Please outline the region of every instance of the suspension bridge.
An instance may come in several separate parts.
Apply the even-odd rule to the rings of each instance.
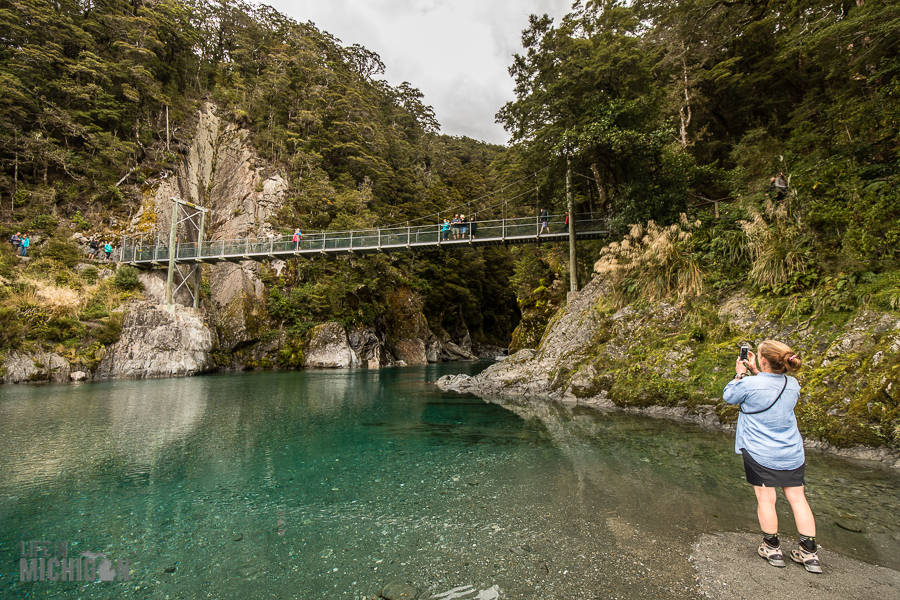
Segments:
[[[523,217],[467,222],[446,231],[441,223],[419,226],[394,227],[347,231],[320,231],[303,233],[301,240],[296,241],[289,235],[211,240],[203,240],[207,210],[192,203],[173,198],[175,205],[169,242],[165,244],[160,235],[140,234],[125,236],[118,254],[119,262],[143,269],[168,267],[166,305],[171,306],[173,294],[184,286],[193,298],[195,308],[199,303],[200,265],[224,262],[239,263],[247,261],[261,262],[299,257],[313,258],[334,256],[458,249],[489,246],[560,242],[601,238],[608,234],[608,223],[606,219],[587,214],[577,215],[568,224],[564,215],[552,215],[548,217]],[[188,221],[196,230],[196,241],[178,241],[178,227]],[[175,288],[176,273],[181,281]],[[194,283],[187,285],[192,278]]]
[[[347,255],[452,249],[498,245],[517,245],[535,243],[563,242],[569,240],[569,231],[563,216],[556,215],[549,218],[549,229],[541,230],[541,220],[530,217],[468,222],[465,231],[455,228],[443,233],[440,225],[416,226],[350,231],[328,231],[304,233],[300,242],[294,242],[291,235],[194,242],[177,242],[174,246],[158,242],[148,244],[144,235],[128,236],[123,241],[120,261],[141,268],[167,266],[170,259],[179,264],[256,261],[260,262],[301,256],[309,258],[325,255]],[[575,239],[597,239],[609,233],[606,220],[584,215],[575,217]]]

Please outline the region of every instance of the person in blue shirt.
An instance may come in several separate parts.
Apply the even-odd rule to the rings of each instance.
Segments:
[[[804,489],[805,453],[794,410],[800,394],[800,386],[795,378],[787,375],[801,369],[802,361],[786,344],[772,340],[765,340],[758,347],[759,369],[756,365],[757,355],[749,351],[747,361],[736,360],[736,376],[725,387],[723,397],[726,402],[741,406],[736,429],[735,453],[742,454],[747,482],[754,486],[758,504],[758,516],[763,535],[763,541],[757,553],[775,567],[785,566],[778,537],[778,520],[776,510],[776,487],[781,487],[791,507],[800,537],[799,547],[791,552],[791,558],[812,573],[822,573],[817,554],[815,518],[806,498]]]

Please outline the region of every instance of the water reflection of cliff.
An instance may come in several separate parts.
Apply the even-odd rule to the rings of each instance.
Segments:
[[[345,372],[331,370],[329,371],[314,371],[307,373],[299,381],[298,391],[307,404],[311,413],[321,415],[334,415],[346,409],[353,410],[359,410],[372,404],[374,395],[372,391],[378,388],[379,376],[377,372],[361,372],[349,374]]]
[[[3,488],[18,489],[39,487],[61,477],[79,477],[95,470],[106,461],[113,460],[128,463],[138,472],[148,465],[167,447],[187,437],[199,424],[206,410],[207,396],[203,379],[170,381],[127,381],[110,384],[67,387],[62,394],[58,386],[25,387],[9,391],[0,405],[0,420],[3,424],[3,434],[0,438],[0,480]]]
[[[200,379],[179,380],[179,385],[168,385],[161,389],[155,386],[151,388],[136,386],[120,397],[118,402],[109,402],[110,434],[112,449],[116,455],[138,465],[149,465],[166,447],[184,439],[200,424],[208,406],[208,380]]]

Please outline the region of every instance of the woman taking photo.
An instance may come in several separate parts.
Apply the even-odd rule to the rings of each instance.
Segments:
[[[775,567],[784,567],[785,563],[778,538],[778,520],[775,506],[777,497],[776,488],[781,487],[791,507],[800,537],[799,547],[791,551],[791,558],[812,573],[822,573],[817,554],[815,520],[806,498],[804,487],[805,455],[802,438],[797,425],[794,408],[799,398],[800,387],[796,379],[785,374],[798,371],[802,363],[798,356],[784,343],[766,339],[758,347],[759,368],[755,367],[757,357],[752,351],[747,354],[748,361],[736,360],[736,376],[725,387],[723,397],[726,402],[740,406],[736,432],[735,452],[742,454],[747,481],[754,487],[758,503],[758,516],[764,539],[757,553]]]

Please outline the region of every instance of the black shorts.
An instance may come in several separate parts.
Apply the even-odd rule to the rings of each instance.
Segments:
[[[779,470],[771,469],[760,464],[754,460],[744,448],[741,449],[744,465],[746,478],[747,482],[754,486],[777,487],[799,487],[805,485],[805,463],[796,469],[788,470]]]

